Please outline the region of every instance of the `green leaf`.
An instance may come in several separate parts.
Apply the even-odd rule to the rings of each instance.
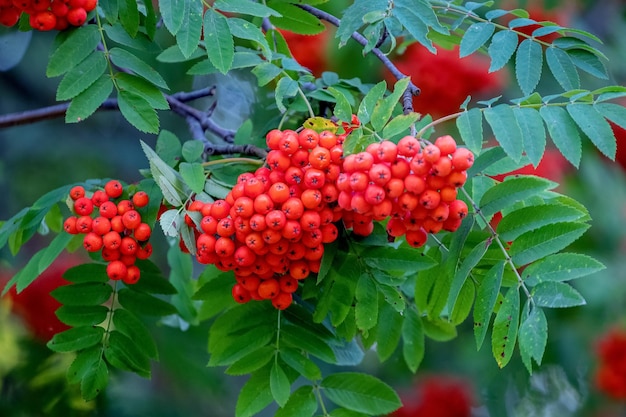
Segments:
[[[545,52],[546,56],[546,61],[550,70],[557,81],[566,91],[572,90],[580,88],[580,80],[575,66],[567,52],[553,46],[547,48]]]
[[[476,293],[475,284],[471,281],[465,281],[459,293],[455,303],[449,315],[450,322],[454,325],[459,325],[465,321],[471,312],[474,302]]]
[[[93,306],[102,304],[110,298],[113,292],[113,288],[108,283],[96,282],[85,282],[76,284],[66,285],[58,287],[51,292],[52,296],[63,305],[74,306]]]
[[[159,120],[155,110],[146,99],[141,96],[135,94],[127,91],[120,91],[118,95],[118,103],[120,111],[127,121],[140,131],[150,133],[158,133],[159,129]]]
[[[133,0],[118,0],[119,16],[120,22],[125,30],[131,37],[135,37],[137,35],[139,27],[140,19],[137,1]]]
[[[141,315],[160,316],[164,316],[176,313],[176,309],[170,304],[163,300],[148,294],[126,288],[122,288],[118,293],[118,300],[121,305],[133,313]]]
[[[367,255],[363,260],[369,267],[386,271],[413,272],[421,271],[431,268],[436,265],[435,261],[426,255],[422,256],[419,252],[413,249],[407,248],[377,247],[368,250]]]
[[[396,82],[394,86],[394,91],[387,97],[377,103],[372,113],[371,123],[376,131],[380,131],[388,122],[392,115],[394,109],[403,94],[407,88],[411,78],[406,77]]]
[[[522,322],[519,329],[518,342],[521,358],[530,374],[532,372],[532,363],[531,359],[534,359],[539,366],[541,363],[547,342],[548,332],[547,322],[545,314],[541,308],[534,307],[529,315]]]
[[[502,218],[497,227],[497,231],[502,240],[507,241],[513,241],[526,232],[534,230],[542,226],[553,223],[575,221],[581,219],[585,214],[574,207],[557,204],[544,204],[540,205],[524,207],[507,214]]]
[[[307,329],[293,325],[285,325],[281,327],[281,343],[303,350],[320,359],[327,363],[335,363],[336,359],[335,355],[328,343],[315,333]]]
[[[101,343],[105,332],[104,328],[100,327],[84,326],[79,327],[75,327],[56,334],[53,337],[47,344],[48,348],[56,352],[70,352],[88,348]]]
[[[585,305],[586,303],[581,294],[571,286],[563,282],[549,281],[539,283],[533,288],[531,295],[535,301],[535,304],[540,307],[557,308],[565,308]]]
[[[189,187],[193,192],[198,194],[203,192],[204,188],[205,178],[204,169],[201,163],[194,163],[182,162],[179,167],[180,172],[183,179]]]
[[[113,83],[111,79],[108,75],[102,75],[97,81],[92,84],[85,90],[73,98],[66,112],[65,119],[65,123],[75,123],[83,121],[94,113],[110,95],[113,89]]]
[[[582,49],[572,49],[566,51],[575,65],[582,70],[595,77],[601,79],[608,79],[607,70],[603,63],[596,54]]]
[[[100,32],[97,25],[85,25],[69,31],[69,35],[65,39],[51,55],[47,65],[46,74],[47,77],[54,77],[62,75],[78,65],[84,59],[93,53],[101,40]]]
[[[218,0],[213,4],[214,8],[224,12],[250,15],[259,17],[280,16],[280,13],[273,9],[262,4],[247,0]]]
[[[182,206],[182,200],[187,198],[188,193],[184,185],[181,175],[159,157],[157,153],[144,142],[140,141],[142,149],[150,163],[150,168],[152,176],[159,186],[166,201],[176,207]]]
[[[548,129],[551,139],[566,159],[576,167],[578,167],[582,156],[582,145],[580,136],[575,123],[568,114],[566,110],[560,107],[550,106],[541,106],[540,113]]]
[[[119,369],[133,372],[145,378],[149,378],[151,374],[150,361],[143,351],[133,342],[133,340],[117,330],[112,330],[108,336],[108,344],[104,350],[104,355],[109,363]]]
[[[186,3],[186,0],[159,0],[159,10],[164,23],[169,32],[174,36],[182,26]]]
[[[265,62],[260,64],[253,68],[252,72],[257,78],[259,86],[263,86],[267,84],[273,80],[277,77],[282,73],[282,69],[270,62]]]
[[[457,119],[456,124],[460,134],[465,144],[475,155],[479,155],[481,152],[483,144],[483,135],[482,112],[477,108],[473,108],[463,112]]]
[[[269,361],[275,357],[276,351],[275,346],[267,345],[253,351],[244,356],[229,366],[225,371],[226,374],[231,375],[242,375],[249,374],[265,366]]]
[[[419,367],[424,357],[425,349],[425,340],[422,322],[416,310],[412,308],[405,309],[405,318],[402,327],[402,337],[403,345],[402,350],[404,360],[411,372],[415,373]]]
[[[525,154],[534,166],[538,165],[542,158],[545,150],[546,142],[546,133],[541,116],[538,111],[532,108],[520,107],[514,107],[513,111],[516,121],[519,126],[522,133]]]
[[[364,25],[363,17],[368,13],[379,10],[385,11],[388,6],[387,0],[356,0],[348,7],[343,11],[343,15],[341,18],[340,24],[337,30],[336,37],[340,39],[340,46],[345,45],[347,41],[351,38],[352,34]]]
[[[413,38],[428,49],[432,53],[436,53],[436,50],[432,42],[428,36],[429,29],[419,14],[413,12],[411,8],[403,7],[395,7],[391,10],[395,11],[394,16]]]
[[[484,115],[494,134],[496,139],[510,158],[517,162],[521,159],[523,151],[523,138],[522,131],[516,119],[515,114],[510,106],[505,104],[501,104],[494,107],[491,107],[484,110]]]
[[[204,34],[205,44],[213,46],[206,49],[210,62],[221,72],[224,74],[231,68],[234,58],[234,42],[228,22],[228,19],[223,15],[214,11],[213,9],[208,9],[204,16]]]
[[[272,61],[272,51],[264,35],[259,26],[240,18],[228,18],[227,20],[231,34],[238,38],[252,41],[258,43],[262,50],[265,57],[268,61]]]
[[[446,27],[442,26],[431,4],[425,0],[396,0],[394,6],[403,8],[400,13],[408,12],[418,17],[427,26],[437,32],[444,35],[448,35],[449,31]],[[385,13],[382,13],[382,17],[385,17]]]
[[[158,351],[154,340],[150,332],[143,322],[135,315],[129,311],[124,309],[115,309],[113,316],[113,324],[115,325],[115,329],[133,341],[131,342],[141,349],[144,354],[151,359],[158,360]]]
[[[56,97],[57,101],[69,100],[84,91],[99,79],[105,71],[107,67],[107,62],[104,53],[100,51],[95,51],[75,67],[66,73],[59,85],[57,90]]]
[[[316,381],[322,378],[321,370],[319,368],[308,356],[306,352],[294,349],[281,347],[280,354],[280,358],[289,366],[304,377],[312,381]]]
[[[198,49],[198,45],[200,41],[203,29],[203,6],[202,2],[191,0],[186,0],[185,4],[182,24],[176,35],[177,44],[185,57],[189,57]],[[208,50],[213,48],[205,48]]]
[[[533,92],[541,77],[543,61],[543,52],[540,44],[531,39],[526,39],[520,43],[518,49],[516,57],[515,70],[516,77],[523,94],[529,95]]]
[[[617,149],[615,136],[611,127],[602,114],[593,106],[586,104],[567,104],[567,110],[569,114],[578,126],[600,151],[611,160],[615,160],[616,152]]]
[[[527,286],[534,286],[542,282],[551,282],[567,281],[589,275],[597,272],[605,268],[603,264],[596,260],[586,255],[573,253],[558,253],[546,257],[530,265],[523,271],[522,276]]]
[[[589,227],[589,224],[579,223],[557,223],[544,226],[529,232],[524,233],[515,240],[511,246],[509,252],[514,263],[519,266],[528,264],[549,255],[557,252],[565,248],[582,236]]]
[[[390,120],[384,128],[382,133],[384,138],[392,138],[396,136],[408,134],[408,129],[420,118],[420,114],[413,112],[412,113],[399,115]]]
[[[144,293],[168,295],[176,294],[177,291],[171,283],[166,279],[158,266],[148,260],[136,260],[136,265],[140,268],[141,274],[141,278],[137,283],[133,284],[133,289]]]
[[[356,300],[355,311],[356,325],[359,330],[368,330],[374,327],[378,321],[378,291],[375,282],[369,274],[362,274],[357,283],[355,294]]]
[[[142,78],[133,74],[123,73],[117,73],[116,78],[117,84],[120,90],[125,90],[137,96],[141,97],[147,101],[151,107],[155,109],[166,110],[170,108],[169,104],[165,98],[162,91],[149,82]]]
[[[324,31],[325,27],[318,18],[293,4],[287,3],[280,3],[276,2],[272,4],[272,8],[282,16],[276,16],[276,12],[273,16],[269,17],[270,22],[275,26],[281,29],[290,31],[295,33],[307,35],[314,35]]]
[[[149,65],[139,58],[130,52],[124,49],[118,47],[114,47],[109,52],[110,59],[115,65],[132,71],[139,76],[140,76],[153,84],[164,89],[168,89],[167,84],[160,74]]]
[[[375,107],[379,100],[381,100],[383,97],[387,87],[385,81],[381,81],[372,87],[367,93],[361,102],[358,109],[357,116],[362,124],[366,124],[370,121]]]
[[[200,49],[196,49],[190,57],[185,57],[182,53],[178,45],[172,45],[159,54],[156,58],[157,61],[167,63],[179,63],[194,60],[201,57],[206,56],[206,52]]]
[[[270,372],[270,390],[275,401],[280,407],[284,407],[289,399],[291,392],[291,385],[288,378],[286,374],[277,361],[275,361],[272,366]]]
[[[341,372],[330,375],[323,379],[320,385],[324,390],[325,394],[330,401],[340,406],[353,411],[370,414],[387,414],[397,409],[401,406],[401,402],[398,396],[394,390],[386,384],[374,376],[355,372]]]
[[[488,217],[518,202],[534,196],[537,194],[555,187],[555,183],[540,177],[530,176],[522,176],[518,177],[508,177],[502,182],[490,188],[485,192],[480,200],[480,208],[484,215]]]
[[[376,352],[381,362],[385,361],[393,354],[397,347],[401,338],[404,318],[401,314],[388,303],[382,303],[379,313],[379,323],[383,324],[377,327],[377,347]]]
[[[167,165],[171,167],[175,166],[180,158],[181,154],[181,149],[182,147],[179,139],[175,134],[167,130],[161,130],[157,139],[155,151],[157,156]],[[147,155],[149,160],[151,155]]]
[[[102,349],[100,345],[96,345],[89,348],[76,352],[76,356],[68,368],[66,373],[69,384],[77,384],[81,382],[87,373],[99,362],[103,361],[102,356]]]
[[[598,103],[593,105],[601,115],[626,130],[626,107],[613,103]]]
[[[94,326],[100,324],[106,319],[109,309],[105,306],[100,305],[88,306],[77,306],[61,305],[55,312],[56,316],[64,323],[72,327],[87,326]]]
[[[106,265],[101,263],[86,263],[88,264],[83,264],[67,269],[63,275],[63,278],[74,283],[96,282],[105,283],[109,283],[109,278],[106,272]]]
[[[451,283],[446,304],[449,311],[452,310],[457,302],[457,298],[465,284],[467,278],[475,266],[480,262],[490,245],[489,240],[484,240],[475,245],[467,255],[458,268],[455,273]]]
[[[352,109],[347,97],[343,92],[333,87],[328,87],[327,90],[335,99],[336,103],[333,112],[336,117],[341,121],[350,121],[352,114]]]
[[[247,355],[251,352],[268,344],[274,337],[274,332],[270,325],[265,324],[261,324],[253,328],[249,328],[244,334],[231,333],[220,337],[215,336],[211,336],[209,344],[211,356],[207,366],[221,366],[230,365],[234,363]]]
[[[235,417],[252,417],[269,405],[273,399],[270,388],[270,376],[268,366],[258,371],[252,375],[240,390],[235,410]]]
[[[495,30],[495,25],[490,22],[478,22],[471,25],[465,32],[460,44],[459,57],[462,58],[472,54],[484,45],[492,36]]]
[[[519,323],[520,305],[520,299],[519,288],[517,286],[509,288],[494,320],[492,336],[492,351],[497,364],[501,369],[509,362],[512,356],[516,341]]]
[[[99,395],[100,395],[108,384],[109,373],[105,361],[100,359],[91,366],[86,372],[81,381],[81,396],[87,401],[94,400]]]
[[[503,68],[509,61],[517,49],[518,43],[518,35],[511,30],[502,30],[495,34],[492,39],[488,49],[488,53],[491,59],[491,63],[489,68],[489,72],[494,72]]]
[[[281,77],[276,86],[275,92],[275,98],[278,108],[281,112],[285,112],[287,110],[284,104],[284,99],[294,97],[298,92],[299,88],[298,83],[289,76]]]
[[[494,309],[500,288],[504,271],[505,261],[500,261],[493,266],[486,274],[480,284],[477,293],[473,316],[474,324],[474,333],[476,341],[477,349],[480,349],[488,329],[491,315]]]
[[[313,392],[313,387],[309,385],[305,385],[298,388],[291,396],[285,405],[275,413],[275,417],[291,417],[295,416],[302,417],[312,417],[317,410],[318,406],[316,398]]]

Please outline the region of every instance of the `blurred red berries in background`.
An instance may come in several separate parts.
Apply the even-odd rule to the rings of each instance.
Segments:
[[[280,30],[288,45],[294,59],[303,66],[311,70],[314,76],[318,77],[329,68],[329,59],[327,53],[327,46],[332,34],[327,30],[315,35],[304,35],[285,30]]]
[[[401,395],[403,406],[390,415],[390,417],[470,417],[472,406],[474,402],[473,389],[469,382],[457,377],[438,375],[433,375],[416,381],[411,390]]]
[[[38,277],[26,288],[18,294],[14,285],[7,294],[12,303],[12,311],[22,319],[35,338],[43,342],[47,342],[56,334],[70,328],[57,318],[55,312],[62,305],[51,296],[50,292],[61,286],[69,284],[62,276],[66,270],[81,263],[81,259],[72,255],[62,254]],[[4,286],[8,279],[9,271],[4,271],[0,277],[0,287]]]
[[[596,388],[606,395],[616,400],[626,401],[626,329],[616,327],[606,332],[599,340],[596,347],[596,351],[599,360],[599,364],[595,374],[595,380]]]

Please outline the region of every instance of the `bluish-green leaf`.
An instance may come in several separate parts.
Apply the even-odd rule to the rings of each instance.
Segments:
[[[582,156],[582,142],[576,125],[569,115],[566,110],[561,107],[551,106],[541,106],[540,113],[546,125],[551,138],[554,143],[566,159],[576,167],[578,167]]]
[[[195,193],[201,193],[204,189],[205,176],[204,171],[202,164],[198,163],[194,163],[182,162],[179,167],[180,172],[182,177],[191,190]]]
[[[341,121],[350,121],[352,114],[352,109],[349,102],[347,97],[344,92],[336,88],[332,87],[328,87],[327,90],[335,99],[335,106],[333,112],[336,117]]]
[[[509,61],[515,52],[518,46],[518,35],[514,32],[510,30],[502,30],[495,34],[492,39],[488,49],[488,53],[491,59],[491,63],[489,68],[489,72],[494,72],[503,68]]]
[[[540,205],[523,207],[512,212],[506,214],[497,226],[498,235],[505,241],[512,241],[518,238],[522,234],[548,224],[580,220],[585,214],[574,207],[558,204],[542,204]]]
[[[601,79],[608,79],[606,67],[596,54],[583,49],[572,49],[566,51],[575,65],[582,70],[595,77]]]
[[[520,299],[519,288],[517,286],[509,288],[494,320],[492,336],[492,352],[499,367],[502,368],[510,361],[515,345],[518,331],[520,308]]]
[[[600,114],[612,122],[624,129],[626,129],[626,107],[618,104],[612,103],[598,103],[594,105],[594,106]]]
[[[282,69],[270,62],[265,62],[258,65],[252,69],[252,73],[257,77],[259,86],[263,86],[274,80],[277,76],[281,74]]]
[[[137,1],[133,0],[118,0],[119,14],[119,19],[122,26],[128,34],[132,37],[136,36],[139,28],[140,18]]]
[[[472,270],[480,261],[489,247],[489,242],[485,240],[480,242],[472,248],[455,272],[454,276],[451,283],[446,304],[449,311],[453,309],[457,301],[457,299],[468,277]]]
[[[415,250],[408,248],[377,247],[377,248],[368,249],[367,256],[363,258],[364,262],[370,267],[386,271],[415,272],[428,269],[436,265],[435,261],[426,255],[422,255]]]
[[[204,16],[204,27],[203,25],[205,43],[211,47],[206,48],[207,54],[210,61],[219,71],[225,74],[231,68],[234,58],[234,42],[228,22],[228,19],[223,15],[214,11],[213,9],[208,9]]]
[[[63,74],[75,67],[84,59],[88,56],[92,54],[101,40],[101,36],[97,25],[86,25],[72,30],[66,38],[51,55],[47,65],[46,74],[49,77],[55,77]]]
[[[547,342],[548,332],[547,321],[545,314],[541,308],[534,307],[529,315],[522,322],[519,329],[518,342],[521,358],[530,374],[532,371],[532,359],[534,359],[539,366],[541,363]]]
[[[321,385],[324,393],[330,401],[342,407],[355,411],[374,415],[390,413],[401,406],[400,399],[393,389],[379,379],[371,375],[353,372],[341,372],[330,375],[322,380]]]
[[[475,155],[479,155],[482,149],[483,141],[483,135],[482,112],[477,108],[473,108],[462,113],[457,119],[456,124],[460,134],[465,144]]]
[[[492,36],[495,30],[495,25],[490,22],[476,22],[469,27],[464,34],[460,44],[459,56],[462,58],[475,52],[485,44]]]
[[[566,91],[577,89],[580,87],[580,80],[575,66],[567,52],[564,51],[555,47],[550,47],[546,49],[546,61],[550,70],[557,81]]]
[[[582,235],[590,226],[584,223],[556,223],[547,225],[523,234],[514,241],[509,251],[513,261],[516,265],[520,266],[528,264],[549,255],[557,252],[565,248],[582,236]]]
[[[280,13],[273,9],[255,1],[247,0],[217,0],[214,4],[215,8],[221,11],[231,13],[243,14],[260,17],[280,16]]]
[[[271,23],[278,28],[300,34],[309,35],[319,34],[325,30],[324,24],[316,17],[293,4],[274,2],[271,7],[275,10],[275,14],[269,17]]]
[[[531,294],[537,306],[552,308],[565,308],[585,305],[586,303],[584,299],[580,293],[570,285],[563,282],[549,281],[539,283],[536,287],[534,287]]]
[[[417,14],[412,12],[411,9],[404,7],[394,7],[394,16],[413,38],[428,49],[431,53],[436,53],[436,50],[432,42],[428,37],[429,28]]]
[[[534,286],[542,282],[546,282],[551,281],[556,282],[567,281],[589,275],[597,272],[605,268],[603,264],[593,258],[586,255],[573,253],[558,253],[546,257],[530,265],[523,271],[522,276],[525,282],[529,286]]]
[[[123,91],[127,91],[142,98],[147,101],[152,108],[162,110],[166,110],[170,108],[168,103],[162,91],[148,81],[140,77],[133,74],[123,73],[115,74],[118,87]]]
[[[540,177],[530,176],[522,176],[520,177],[509,177],[504,181],[487,190],[482,197],[480,201],[480,208],[484,215],[490,216],[518,202],[542,192],[555,187],[555,183]]]
[[[289,380],[285,372],[279,364],[278,362],[274,362],[271,368],[270,373],[270,389],[273,397],[277,404],[281,407],[285,406],[290,396],[290,391],[291,385]]]
[[[66,73],[66,74],[59,84],[56,95],[56,100],[61,101],[70,99],[81,93],[98,80],[107,68],[107,62],[103,52],[95,51],[75,67]]]
[[[401,135],[405,135],[409,133],[409,129],[411,125],[415,124],[420,117],[420,114],[413,112],[407,114],[402,114],[395,117],[383,128],[383,137],[389,139]]]
[[[377,329],[377,347],[376,352],[381,362],[387,360],[393,354],[397,347],[401,338],[404,318],[397,310],[387,303],[382,303],[379,312],[379,325]]]
[[[48,348],[56,352],[72,352],[91,347],[101,342],[105,332],[104,328],[100,327],[86,326],[81,326],[68,329],[60,333],[55,334],[53,338],[47,343]]]
[[[306,378],[312,381],[316,381],[322,378],[321,370],[311,359],[305,351],[298,350],[281,346],[280,357],[285,363],[301,375]]]
[[[358,110],[357,115],[362,124],[366,124],[370,121],[375,107],[379,100],[381,100],[386,90],[386,81],[381,81],[372,87],[365,96],[359,106]]]
[[[395,107],[398,103],[402,95],[406,90],[411,79],[407,77],[396,82],[393,92],[385,98],[377,102],[372,112],[371,123],[376,131],[380,131],[389,121]]]
[[[159,119],[155,109],[150,104],[146,99],[141,96],[135,94],[128,91],[120,91],[118,95],[118,103],[120,111],[127,121],[140,131],[150,133],[158,133],[159,129]]]
[[[513,112],[522,134],[524,145],[524,150],[526,155],[534,166],[538,165],[542,158],[545,150],[546,142],[546,133],[542,118],[538,111],[532,108],[526,107],[514,107]]]
[[[488,329],[492,312],[493,312],[502,281],[505,263],[504,261],[500,261],[491,268],[486,274],[481,282],[477,293],[473,316],[474,326],[474,332],[477,348],[478,350],[481,347]]]
[[[425,340],[422,322],[416,310],[412,308],[405,309],[405,318],[402,327],[402,340],[403,344],[402,349],[404,360],[411,372],[415,373],[419,367],[424,357],[425,349]]]
[[[361,28],[364,24],[363,17],[368,13],[378,10],[387,11],[388,4],[387,0],[355,0],[351,5],[344,10],[341,19],[340,24],[337,30],[336,37],[340,39],[340,46],[343,46],[351,37],[353,33]]]
[[[190,57],[197,49],[201,38],[203,27],[203,6],[202,2],[193,0],[185,0],[185,4],[182,24],[176,35],[176,41],[182,53],[185,57]],[[207,44],[211,46],[205,49],[209,50],[213,48],[214,44]]]
[[[567,104],[567,111],[577,125],[601,152],[611,160],[615,160],[617,148],[616,141],[612,128],[601,113],[594,106],[585,104]]]
[[[257,25],[240,18],[228,18],[227,21],[231,33],[235,37],[252,41],[258,43],[262,50],[265,57],[268,61],[272,59],[272,51],[262,31]]]
[[[75,123],[83,121],[94,113],[110,95],[113,89],[113,83],[111,79],[108,75],[102,75],[98,80],[89,86],[86,90],[74,97],[66,112],[65,119],[65,123]]]
[[[175,35],[182,26],[185,8],[185,0],[159,0],[159,10],[165,26],[172,35]]]
[[[284,99],[293,97],[297,94],[299,89],[297,81],[293,80],[290,76],[286,76],[281,78],[278,82],[276,86],[275,93],[275,98],[278,108],[281,112],[285,112],[287,110],[284,104]]]
[[[167,83],[158,72],[144,61],[125,49],[114,47],[109,52],[111,61],[116,65],[122,68],[130,70],[157,86],[166,89],[168,89]]]
[[[102,349],[100,345],[96,345],[89,348],[76,352],[76,356],[68,368],[66,374],[68,382],[72,384],[79,384],[81,381],[93,366],[99,362],[103,361],[102,356]]]
[[[275,417],[291,417],[295,416],[302,417],[312,417],[317,410],[318,406],[316,398],[313,392],[313,387],[309,385],[305,385],[298,388],[291,396],[285,405],[276,412]]]
[[[523,138],[521,129],[516,120],[515,114],[510,106],[505,104],[501,104],[484,110],[484,115],[496,138],[504,150],[515,162],[521,159],[523,151]]]
[[[252,351],[230,365],[225,371],[226,374],[231,375],[242,375],[249,374],[265,366],[269,361],[275,357],[276,351],[275,346],[267,345]]]
[[[394,3],[395,7],[401,7],[405,9],[400,12],[404,13],[407,11],[415,15],[422,20],[425,25],[437,32],[446,35],[449,33],[448,29],[441,24],[431,4],[426,0],[396,0]]]
[[[529,95],[533,92],[541,77],[543,61],[543,52],[540,44],[534,40],[526,39],[520,43],[516,55],[515,72],[518,83],[522,91],[525,95]]]
[[[363,330],[368,330],[375,326],[378,321],[378,291],[375,282],[369,274],[362,274],[357,283],[355,293],[356,301],[355,310],[356,324],[358,329]]]

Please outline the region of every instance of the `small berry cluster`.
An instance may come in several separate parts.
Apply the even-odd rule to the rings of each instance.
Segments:
[[[345,211],[342,218],[347,228],[352,228],[355,234],[366,236],[373,232],[374,222],[389,219],[386,226],[388,234],[392,237],[404,236],[411,246],[420,247],[426,243],[428,233],[435,234],[442,230],[455,231],[469,211],[466,203],[457,199],[457,189],[463,185],[467,178],[466,170],[473,165],[474,155],[465,148],[458,148],[453,138],[448,135],[437,138],[434,143],[423,147],[414,136],[406,136],[396,144],[387,140],[369,145],[365,151],[347,156],[343,159],[342,171],[335,182],[339,191],[338,204]]]
[[[290,130],[271,130],[265,138],[270,149],[266,161],[268,166],[239,176],[237,183],[224,200],[190,206],[189,210],[199,210],[203,216],[200,225],[202,232],[197,239],[197,258],[200,263],[213,264],[225,271],[233,270],[237,281],[232,290],[234,299],[243,304],[252,299],[269,299],[277,309],[284,309],[292,303],[292,293],[298,288],[298,282],[319,269],[324,250],[324,244],[332,242],[338,237],[338,229],[334,223],[340,219],[341,209],[333,209],[339,193],[334,183],[341,172],[342,144],[345,135],[337,135],[329,131],[318,132],[308,128],[297,132]]]
[[[138,191],[129,199],[122,199],[123,185],[118,180],[112,180],[106,183],[103,190],[96,190],[90,197],[86,196],[85,188],[77,185],[70,190],[70,197],[75,215],[67,218],[64,223],[64,230],[71,234],[84,234],[83,247],[89,252],[101,252],[102,259],[108,262],[106,271],[111,280],[121,280],[127,284],[134,284],[140,279],[140,269],[135,265],[136,259],[148,259],[152,252],[152,244],[148,242],[152,231],[149,224],[142,222],[141,214],[136,210],[146,206],[150,200],[147,193],[143,191]]]
[[[14,26],[19,20],[22,12],[29,16],[29,23],[32,28],[40,31],[63,30],[71,26],[81,26],[86,22],[88,13],[96,8],[97,4],[97,0],[0,0],[0,24],[9,27]]]

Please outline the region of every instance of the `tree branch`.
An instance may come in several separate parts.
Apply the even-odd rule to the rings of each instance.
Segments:
[[[297,6],[318,18],[326,21],[337,27],[339,27],[341,20],[334,16],[326,12],[306,4],[298,4]],[[407,77],[407,75],[403,74],[395,65],[378,47],[375,47],[370,51],[385,65],[396,79],[399,80]],[[403,95],[402,100],[404,113],[407,114],[413,112],[412,97],[419,95],[420,89],[411,81]],[[351,37],[363,46],[368,46],[368,41],[364,36],[357,32],[353,32]]]
[[[205,134],[205,129],[199,120],[192,116],[187,116],[186,120],[193,139],[200,141],[204,144],[204,151],[207,156],[212,155],[220,155],[239,154],[253,156],[263,159],[267,156],[267,151],[253,145],[237,145],[230,143],[220,144],[216,144],[209,141]]]

